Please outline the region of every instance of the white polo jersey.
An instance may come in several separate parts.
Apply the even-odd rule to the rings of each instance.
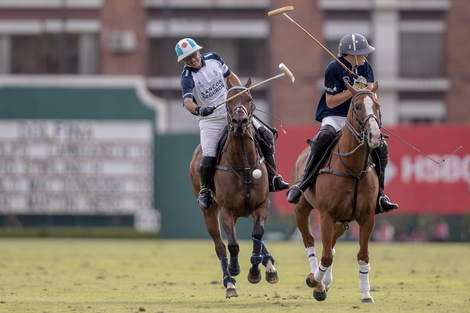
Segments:
[[[202,63],[202,67],[198,69],[185,66],[181,76],[181,83],[183,99],[192,97],[199,106],[212,106],[220,103],[226,100],[227,91],[224,79],[231,74],[231,69],[224,62],[218,54],[212,52],[210,53],[201,54]]]
[[[213,106],[225,101],[228,93],[225,83],[225,78],[231,74],[231,70],[216,53],[206,53],[201,56],[203,66],[199,69],[185,66],[181,77],[181,83],[183,99],[188,98],[192,99],[200,106]],[[205,117],[198,116],[200,132],[201,147],[203,156],[215,157],[218,140],[220,134],[227,124],[227,115],[224,103],[211,114]]]

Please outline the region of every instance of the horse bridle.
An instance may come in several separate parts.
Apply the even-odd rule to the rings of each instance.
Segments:
[[[359,126],[361,132],[358,132],[350,122],[346,120],[346,124],[355,137],[359,144],[354,150],[344,155],[352,154],[361,146],[367,141],[366,138],[365,125],[371,118],[375,119],[380,129],[382,124],[381,121],[381,113],[379,108],[379,119],[373,113],[369,114],[362,120],[360,118],[357,113],[354,105],[354,101],[358,95],[369,94],[375,96],[374,92],[367,90],[364,91],[360,91],[353,96],[351,100],[351,104],[352,108],[351,109],[354,117]]]
[[[226,105],[227,114],[228,118],[228,123],[229,131],[233,132],[234,128],[234,126],[232,122],[234,116],[239,113],[245,114],[247,116],[248,122],[244,127],[243,125],[243,135],[250,126],[252,122],[254,112],[256,107],[253,101],[251,101],[251,108],[249,113],[247,109],[242,103],[237,104],[234,108],[232,112],[231,113],[228,105]],[[229,92],[232,90],[240,89],[243,90],[247,90],[248,88],[247,87],[239,86],[234,86],[227,91]]]
[[[379,119],[373,114],[368,114],[362,121],[359,117],[355,109],[354,102],[357,96],[364,94],[369,94],[375,96],[374,92],[368,90],[360,91],[353,96],[351,100],[351,109],[354,117],[360,128],[360,132],[358,132],[350,122],[346,119],[346,124],[358,142],[359,143],[352,151],[344,153],[340,153],[338,144],[337,147],[338,151],[332,151],[332,154],[337,155],[340,161],[349,173],[345,176],[349,176],[355,177],[357,181],[363,176],[367,174],[371,169],[368,162],[369,158],[370,149],[368,145],[364,164],[363,169],[359,174],[354,174],[344,163],[341,157],[351,155],[361,147],[367,142],[366,135],[365,126],[369,119],[374,118],[377,122],[380,130],[381,126],[381,114],[379,108]],[[344,175],[337,172],[336,175],[344,176]],[[326,172],[330,171],[328,168]]]

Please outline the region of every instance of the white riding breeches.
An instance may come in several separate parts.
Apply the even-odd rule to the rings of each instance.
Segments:
[[[346,123],[347,118],[346,117],[338,116],[328,116],[324,118],[323,119],[321,124],[322,126],[327,125],[329,125],[335,128],[336,132],[339,132],[343,128]]]
[[[220,134],[227,124],[227,114],[226,109],[224,105],[215,110],[211,115],[204,117],[199,117],[200,139],[202,151],[202,156],[212,157],[216,157],[217,147],[218,141]]]
[[[218,140],[222,131],[228,123],[227,118],[227,113],[224,105],[216,110],[210,115],[206,117],[199,117],[200,138],[202,151],[203,156],[216,157]],[[262,126],[260,122],[253,117],[253,124],[256,129]]]

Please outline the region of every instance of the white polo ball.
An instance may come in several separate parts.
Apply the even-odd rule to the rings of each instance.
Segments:
[[[262,171],[259,169],[255,169],[252,173],[252,175],[255,179],[259,179],[262,175]]]

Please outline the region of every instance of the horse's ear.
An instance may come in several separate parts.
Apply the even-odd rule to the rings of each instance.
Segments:
[[[231,89],[233,86],[231,83],[230,79],[228,77],[226,80],[227,89]]]
[[[251,77],[249,77],[247,83],[245,85],[246,88],[249,88],[251,86],[252,80],[251,82]]]
[[[348,83],[346,84],[347,86],[348,91],[350,91],[353,97],[358,91],[355,89],[354,89],[352,85]]]
[[[373,87],[371,91],[374,93],[376,93],[376,90],[377,92],[379,85],[377,80],[375,83],[374,81]]]

